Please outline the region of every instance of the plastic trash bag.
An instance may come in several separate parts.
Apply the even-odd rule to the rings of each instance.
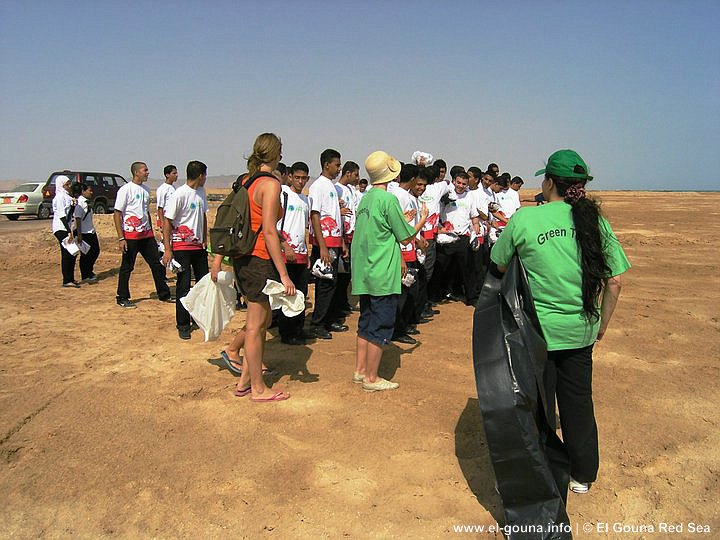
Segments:
[[[194,285],[186,296],[179,300],[190,314],[192,318],[205,333],[205,341],[216,340],[235,314],[236,292],[234,285],[234,277],[233,272],[219,271],[217,282],[213,282],[209,273],[204,276]]]
[[[266,284],[262,291],[269,297],[270,306],[272,310],[281,309],[284,315],[288,317],[292,317],[301,313],[305,308],[305,298],[302,291],[296,290],[296,294],[291,296],[285,295],[285,287],[283,284],[273,280],[267,279]]]
[[[524,268],[515,256],[502,279],[488,273],[476,306],[473,329],[473,358],[478,397],[491,459],[503,503],[506,522],[512,539],[554,540],[572,538],[569,520],[565,506],[569,476],[569,460],[564,445],[550,425],[548,414],[555,415],[554,398],[549,405],[544,394],[543,374],[547,357],[546,344],[542,336]]]

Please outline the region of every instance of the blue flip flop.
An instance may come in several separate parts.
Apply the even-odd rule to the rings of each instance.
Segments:
[[[220,355],[223,360],[230,371],[237,374],[242,374],[242,370],[238,368],[235,364],[241,364],[241,362],[236,362],[230,359],[229,355],[225,351],[221,351]]]

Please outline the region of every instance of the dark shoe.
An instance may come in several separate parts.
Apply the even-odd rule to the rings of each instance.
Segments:
[[[305,341],[296,337],[291,337],[289,338],[281,338],[281,341],[283,344],[299,346],[307,344],[305,342]]]
[[[63,283],[62,287],[65,288],[80,288],[80,284],[74,281],[73,282]]]
[[[133,309],[137,307],[135,303],[128,299],[117,299],[117,305],[121,307],[127,309]]]
[[[332,323],[326,327],[327,330],[333,332],[345,332],[349,330],[349,327],[346,325],[338,323]]]
[[[190,327],[183,327],[178,329],[178,334],[180,338],[181,339],[186,340],[190,340],[191,338],[191,331]]]
[[[190,326],[190,330],[193,331],[198,330],[199,328],[198,324],[194,321],[192,321]]]
[[[435,310],[425,310],[421,313],[421,317],[424,318],[428,319],[432,317],[437,313],[439,313],[439,311]]]
[[[170,296],[165,298],[162,298],[158,299],[162,302],[167,303],[175,303],[176,301],[176,297],[173,295]]]
[[[315,327],[311,327],[311,333],[314,338],[326,340],[332,339],[332,334],[327,330],[320,326]]]
[[[417,324],[424,324],[430,322],[431,322],[431,320],[427,318],[422,318],[417,321]]]
[[[415,328],[408,328],[405,333],[408,335],[412,336],[415,335],[419,335],[420,333],[420,331]]]
[[[306,341],[315,339],[315,335],[309,332],[301,331],[296,337],[297,337],[297,339]]]
[[[81,283],[93,284],[97,284],[99,280],[98,276],[94,275],[88,278],[85,278],[81,280]]]
[[[417,340],[408,335],[400,335],[396,336],[393,336],[391,341],[407,344],[413,345],[418,343]]]

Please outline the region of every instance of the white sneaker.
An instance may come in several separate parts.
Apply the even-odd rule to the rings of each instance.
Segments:
[[[378,378],[375,382],[371,382],[364,380],[362,384],[362,388],[367,392],[372,392],[388,390],[393,390],[398,388],[400,384],[393,382],[389,381],[382,378]]]
[[[590,488],[591,483],[584,483],[574,480],[571,476],[568,487],[573,493],[580,494],[584,494],[588,492]]]
[[[356,384],[362,384],[364,380],[365,376],[354,371],[352,379],[352,382]]]

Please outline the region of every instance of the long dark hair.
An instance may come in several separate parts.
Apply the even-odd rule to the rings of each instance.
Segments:
[[[562,177],[547,175],[556,185],[558,193],[572,208],[572,216],[574,224],[576,241],[579,249],[582,275],[582,287],[583,315],[587,321],[596,321],[601,317],[597,301],[610,270],[603,251],[603,239],[600,224],[601,213],[599,204],[593,199],[586,196],[584,187],[587,181],[574,178]]]

